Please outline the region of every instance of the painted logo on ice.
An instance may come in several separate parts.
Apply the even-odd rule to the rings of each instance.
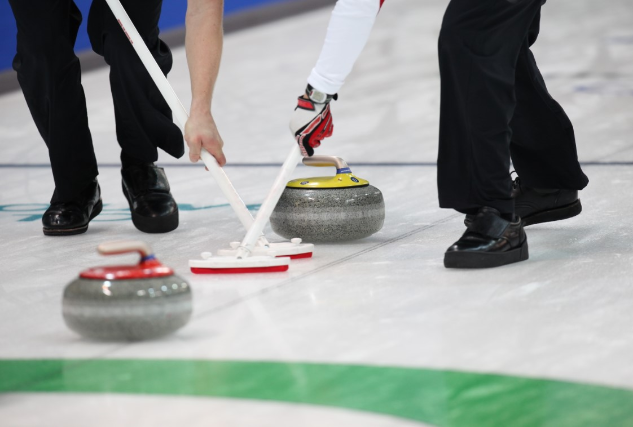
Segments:
[[[10,204],[0,205],[0,220],[6,215],[17,219],[17,222],[26,222],[39,221],[49,205],[45,203],[20,203],[18,204]],[[119,208],[114,205],[104,204],[103,211],[91,222],[102,222],[125,221],[131,220],[131,215],[128,207]],[[186,203],[184,204],[178,204],[179,211],[183,212],[187,212],[220,208],[229,207],[229,204],[198,206]],[[248,210],[255,211],[259,209],[260,204],[247,205]]]

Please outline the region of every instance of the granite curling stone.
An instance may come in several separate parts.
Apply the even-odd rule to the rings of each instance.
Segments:
[[[303,163],[308,166],[333,166],[337,168],[336,176],[298,179],[289,182],[272,214],[270,221],[273,231],[286,238],[299,237],[305,241],[318,242],[335,242],[355,240],[367,237],[379,231],[383,227],[385,216],[385,206],[381,191],[365,180],[355,176],[343,159],[333,156],[314,156],[304,158]]]
[[[98,251],[103,255],[136,252],[141,254],[141,261],[136,265],[97,267],[83,271],[78,278],[68,284],[63,293],[63,317],[67,326],[78,334],[91,339],[114,341],[133,341],[157,338],[174,332],[188,323],[192,312],[192,295],[189,284],[185,280],[174,274],[173,270],[163,265],[154,257],[149,246],[142,242],[129,241],[99,244]]]

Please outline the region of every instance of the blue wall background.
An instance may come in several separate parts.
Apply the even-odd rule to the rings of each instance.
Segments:
[[[11,64],[15,54],[16,32],[16,26],[11,9],[7,0],[0,0],[0,71],[4,71],[11,68]],[[187,0],[164,0],[160,24],[161,31],[163,31],[184,26],[186,8]],[[285,1],[299,1],[297,0],[225,0],[225,16],[248,9],[253,7]],[[78,51],[89,49],[90,45],[86,32],[86,23],[91,0],[75,0],[75,2],[81,10],[84,17],[77,41],[75,50]]]

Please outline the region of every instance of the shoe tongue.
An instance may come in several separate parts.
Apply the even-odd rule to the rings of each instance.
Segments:
[[[151,192],[169,192],[170,190],[169,184],[163,169],[153,166],[147,166],[145,167],[139,167],[135,169],[132,175],[133,185],[134,190],[139,194]]]
[[[493,215],[498,217],[505,221],[511,222],[515,222],[516,215],[512,214],[502,214],[497,210],[493,208],[489,207],[484,207],[479,210],[478,215],[479,216],[489,215]]]
[[[484,207],[479,210],[477,217],[468,227],[468,231],[490,238],[498,239],[502,236],[509,225],[509,221],[505,220],[500,214],[499,211],[493,208]]]

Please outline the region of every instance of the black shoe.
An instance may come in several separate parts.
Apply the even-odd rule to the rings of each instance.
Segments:
[[[482,207],[477,214],[470,216],[472,220],[467,223],[467,230],[459,240],[445,251],[444,264],[446,268],[483,268],[496,267],[525,260],[529,258],[527,239],[520,218],[515,217],[515,221],[511,222],[502,218],[497,210],[489,207]]]
[[[177,228],[179,223],[178,207],[170,192],[169,184],[164,170],[151,164],[140,164],[124,165],[121,171],[123,192],[129,204],[134,225],[138,230],[148,233],[163,233],[171,231]]]
[[[538,190],[521,186],[520,179],[516,178],[513,185],[512,196],[515,200],[515,214],[522,218],[524,226],[566,219],[576,216],[581,213],[582,207],[577,190]]]
[[[42,218],[43,228],[43,233],[48,236],[58,236],[82,234],[87,231],[89,222],[101,212],[103,207],[99,185],[96,178],[80,195],[76,200],[51,203],[50,207],[46,210]]]

